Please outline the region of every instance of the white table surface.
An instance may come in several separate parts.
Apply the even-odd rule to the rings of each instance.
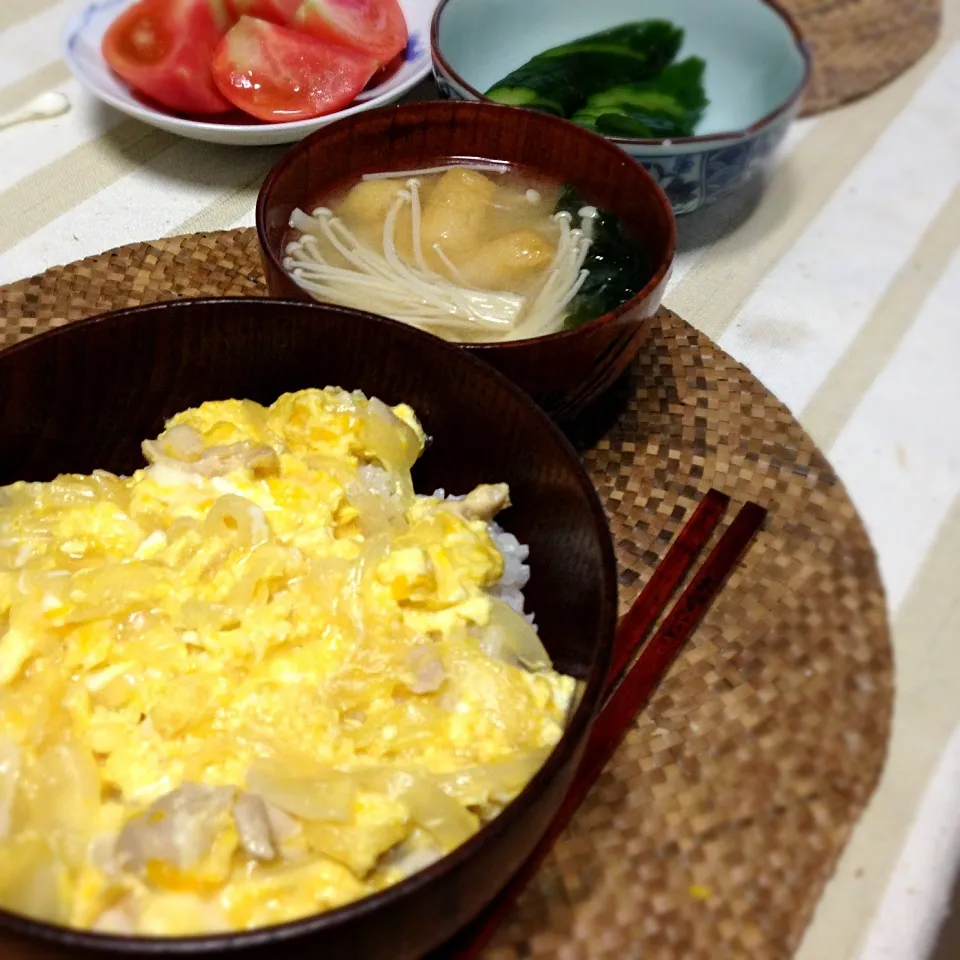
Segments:
[[[765,182],[680,225],[681,253],[666,303],[745,364],[792,409],[838,470],[870,530],[887,592],[896,654],[897,684],[894,731],[882,783],[852,837],[797,955],[802,960],[914,960],[926,956],[937,932],[960,852],[960,590],[960,375],[960,0],[946,0],[946,21],[940,43],[920,64],[888,87],[855,105],[795,125],[775,173]],[[65,117],[0,132],[0,284],[125,243],[194,231],[252,225],[256,189],[284,148],[237,149],[196,143],[153,130],[94,102],[70,79],[57,51],[62,24],[85,0],[0,0],[0,113],[47,89],[64,91],[73,105]]]

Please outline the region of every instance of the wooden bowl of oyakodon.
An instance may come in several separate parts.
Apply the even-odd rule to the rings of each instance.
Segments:
[[[458,345],[499,370],[530,394],[556,420],[570,420],[614,383],[644,346],[649,320],[661,303],[675,256],[675,221],[668,199],[642,166],[605,138],[546,114],[485,103],[427,102],[377,110],[333,124],[307,138],[286,154],[264,181],[257,204],[257,228],[270,295],[308,299],[313,295],[292,275],[286,256],[291,236],[291,216],[297,209],[309,211],[364,177],[378,177],[386,172],[425,171],[452,165],[496,169],[536,184],[572,185],[584,203],[610,214],[638,253],[625,297],[607,299],[608,308],[577,325],[530,338],[485,340],[486,332]],[[467,246],[461,266],[479,253],[480,241]],[[349,304],[378,314],[385,311],[362,301]]]
[[[582,693],[557,746],[521,794],[470,839],[437,862],[384,891],[338,908],[280,925],[233,933],[163,938],[93,933],[0,909],[0,953],[47,960],[83,956],[184,956],[228,953],[252,957],[298,956],[315,951],[332,960],[415,960],[441,944],[482,909],[529,854],[545,830],[568,788],[600,701],[616,626],[616,569],[609,532],[597,495],[574,451],[548,418],[516,387],[465,352],[401,324],[342,308],[301,302],[224,298],[178,301],[118,311],[39,335],[0,353],[0,449],[0,486],[19,480],[46,481],[61,473],[87,473],[100,468],[123,474],[142,466],[140,439],[155,435],[172,413],[212,399],[243,398],[269,403],[286,391],[335,385],[414,407],[431,441],[413,473],[417,491],[463,492],[492,478],[510,483],[512,503],[501,524],[530,547],[531,578],[525,594],[556,667],[583,681]]]

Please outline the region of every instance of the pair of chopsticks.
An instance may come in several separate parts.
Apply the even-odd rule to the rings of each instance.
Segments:
[[[766,517],[767,510],[752,501],[743,506],[647,644],[643,643],[715,531],[729,504],[729,497],[711,488],[686,524],[619,625],[607,685],[606,699],[589,736],[584,755],[571,788],[553,821],[533,853],[480,917],[459,934],[449,946],[454,960],[476,960],[574,815],[618,747],[633,722],[700,621]]]

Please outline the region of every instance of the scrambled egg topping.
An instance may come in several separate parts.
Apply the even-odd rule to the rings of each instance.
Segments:
[[[0,905],[35,917],[85,928],[166,936],[254,928],[333,908],[394,883],[462,843],[521,790],[560,737],[575,681],[554,671],[529,622],[497,597],[505,563],[488,521],[508,501],[505,487],[480,487],[459,502],[415,495],[409,473],[425,442],[413,410],[329,388],[285,394],[269,407],[238,400],[210,402],[172,417],[159,437],[142,445],[150,465],[126,479],[104,472],[0,488]]]

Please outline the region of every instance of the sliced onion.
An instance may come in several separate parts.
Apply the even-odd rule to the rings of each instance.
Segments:
[[[311,454],[306,456],[306,462],[310,469],[327,474],[344,488],[353,480],[353,474],[346,463],[333,457],[324,456],[319,454]]]
[[[177,469],[191,475],[210,477],[222,476],[236,470],[249,469],[257,476],[275,475],[279,469],[279,459],[275,450],[266,444],[254,445],[245,441],[196,449],[192,438],[185,434],[176,434],[173,444],[169,439],[172,431],[188,430],[194,432],[191,428],[180,425],[163,434],[156,440],[142,442],[141,449],[144,457],[152,466]]]
[[[164,590],[166,581],[166,572],[143,561],[131,561],[123,563],[82,570],[72,576],[68,598],[71,604],[67,613],[51,618],[56,624],[70,624],[118,615],[134,607],[142,607],[145,602]]]
[[[303,557],[296,548],[287,548],[275,543],[265,543],[257,547],[244,561],[242,575],[229,591],[225,601],[231,606],[242,608],[250,604],[255,597],[275,592],[269,588],[272,581],[275,585],[275,589],[281,589],[288,578],[287,570],[297,570],[303,564]]]
[[[522,666],[530,671],[552,670],[552,661],[536,631],[528,621],[499,599],[491,597],[491,611],[489,624],[482,633],[480,641],[481,647],[488,656]]]
[[[389,407],[377,398],[371,398],[368,404],[368,413],[363,423],[362,439],[365,445],[390,472],[396,474],[409,472],[421,453],[421,444],[420,439],[412,428],[395,415]]]
[[[56,923],[66,923],[70,914],[67,883],[68,879],[66,867],[57,857],[49,840],[31,833],[15,837],[8,843],[0,844],[0,900],[6,909],[27,915],[35,919]]]
[[[32,825],[49,834],[64,831],[82,838],[90,834],[100,803],[100,783],[98,767],[89,748],[77,742],[68,740],[54,745],[43,752],[23,777],[29,782],[25,786],[31,797],[30,813]]]
[[[4,840],[9,834],[11,825],[12,813],[20,766],[20,749],[11,741],[0,738],[0,841]]]
[[[493,763],[476,765],[437,777],[440,788],[448,795],[466,806],[475,806],[491,802],[506,803],[516,797],[545,762],[551,751],[549,747],[520,751],[508,759]]]
[[[352,822],[357,793],[357,784],[351,775],[331,768],[314,770],[309,777],[302,776],[296,777],[285,774],[273,763],[258,761],[251,768],[247,777],[247,784],[250,790],[287,813],[310,821]]]
[[[433,836],[447,853],[464,842],[477,831],[479,824],[477,818],[450,796],[432,779],[405,771],[377,768],[356,773],[364,787],[373,791],[385,793],[405,806],[414,821]]]
[[[248,499],[234,494],[225,494],[217,499],[210,509],[202,524],[203,531],[210,536],[215,536],[227,539],[236,539],[242,546],[249,547],[267,540],[270,535],[270,527],[262,508]]]

